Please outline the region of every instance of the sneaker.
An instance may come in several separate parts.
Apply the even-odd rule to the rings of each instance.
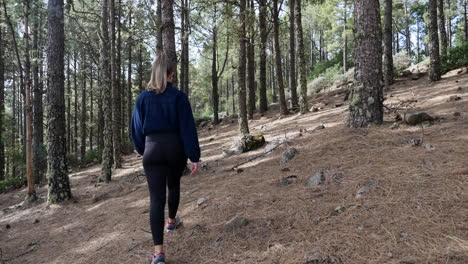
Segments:
[[[181,220],[179,216],[176,216],[176,221],[175,223],[171,223],[167,222],[166,229],[167,232],[171,232],[175,231],[180,224],[181,224]]]
[[[163,264],[167,263],[165,261],[165,257],[164,253],[158,253],[160,254],[155,254],[152,256],[152,260],[151,264]]]

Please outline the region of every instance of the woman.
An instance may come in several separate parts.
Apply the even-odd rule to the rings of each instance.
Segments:
[[[180,223],[180,218],[176,216],[179,203],[180,191],[180,180],[186,165],[187,157],[192,161],[191,175],[196,175],[198,171],[200,155],[200,150],[196,128],[192,111],[187,95],[172,86],[172,82],[174,75],[173,69],[168,66],[167,56],[163,52],[157,56],[153,64],[151,78],[146,90],[139,95],[136,101],[132,117],[131,134],[133,143],[136,150],[143,158],[143,166],[147,179],[150,195],[150,223],[155,249],[155,253],[152,258],[152,264],[165,264],[165,258],[163,245],[164,213],[166,198],[166,184],[169,190],[168,199],[169,218],[166,227],[166,231],[174,231]]]

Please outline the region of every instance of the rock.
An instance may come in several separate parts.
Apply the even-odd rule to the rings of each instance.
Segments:
[[[389,258],[393,258],[393,253],[392,252],[388,252],[387,255]]]
[[[324,183],[325,181],[325,172],[322,170],[320,170],[313,175],[309,177],[306,184],[305,185],[306,187],[310,187],[319,185]]]
[[[309,110],[312,112],[318,112],[319,110],[319,108],[315,107],[313,107]]]
[[[408,237],[408,233],[406,232],[401,232],[400,235],[402,237],[406,237],[404,238]]]
[[[433,148],[434,147],[430,144],[425,144],[425,149],[429,150]]]
[[[458,101],[462,99],[462,98],[456,95],[452,95],[452,97],[451,95],[447,101],[448,102]]]
[[[357,191],[356,196],[356,198],[360,198],[367,193],[371,192],[370,191],[369,187],[365,186],[361,188]]]
[[[456,117],[462,116],[461,115],[461,113],[459,112],[454,112],[453,116],[454,115]]]
[[[197,206],[199,206],[203,205],[206,201],[206,199],[205,198],[201,198],[197,200]]]
[[[341,214],[343,211],[344,213],[345,208],[341,206],[339,206],[335,208],[331,214],[331,215],[335,216]]]
[[[239,168],[235,171],[239,174],[241,173],[245,170]]]
[[[426,121],[434,121],[434,118],[428,114],[424,112],[406,112],[404,115],[404,120],[406,124],[414,126]]]
[[[287,150],[283,152],[281,160],[281,162],[279,163],[283,164],[287,163],[295,157],[295,156],[298,152],[298,150],[294,148],[288,148]]]
[[[335,108],[337,108],[343,106],[343,104],[341,103],[337,104],[335,104]]]
[[[247,225],[249,221],[245,218],[241,217],[235,217],[225,223],[225,231],[229,232],[233,232]]]
[[[400,128],[399,127],[399,123],[396,122],[392,124],[389,128],[393,130],[394,129]]]
[[[239,141],[235,141],[227,150],[223,150],[223,155],[224,157],[228,157],[234,155],[238,155],[242,153],[243,153],[244,148],[244,144],[242,140],[237,140]]]
[[[281,178],[280,181],[280,185],[285,186],[290,184],[292,182],[287,178]]]
[[[38,219],[35,219],[34,223],[32,224],[36,224],[40,222]]]
[[[229,149],[223,150],[223,155],[224,157],[228,157],[234,155],[238,155],[242,153],[251,151],[259,148],[265,144],[265,139],[263,135],[257,135],[253,136],[249,135],[249,136],[245,137],[240,140],[234,142]]]
[[[209,169],[209,167],[208,162],[204,162],[203,164],[202,162],[201,169],[203,171],[208,171]]]
[[[288,141],[288,139],[286,138],[278,138],[273,140],[267,144],[264,150],[264,153],[269,153],[273,151],[275,149],[280,145]]]
[[[214,242],[214,246],[217,247],[219,247],[221,244],[223,240],[223,238],[222,237],[218,237]]]
[[[313,129],[312,131],[316,131],[320,130],[325,129],[325,126],[322,124],[320,124],[320,125]]]
[[[6,224],[6,229],[10,229],[12,227],[8,224]]]
[[[459,168],[452,170],[451,174],[454,175],[468,175],[468,168]]]
[[[458,91],[463,91],[463,88],[461,87],[459,87],[455,90]]]

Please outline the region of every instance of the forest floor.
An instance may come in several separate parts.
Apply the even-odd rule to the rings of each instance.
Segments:
[[[391,130],[396,115],[386,112],[384,125],[365,129],[349,129],[343,123],[348,107],[343,102],[343,95],[321,94],[310,97],[310,106],[323,107],[319,111],[303,115],[293,114],[279,119],[278,106],[273,105],[265,116],[257,114],[250,124],[252,134],[264,134],[268,141],[286,136],[290,140],[271,153],[241,166],[239,170],[230,170],[237,164],[262,153],[264,149],[223,159],[222,152],[238,136],[237,119],[228,117],[218,126],[207,126],[199,131],[204,169],[198,176],[183,176],[182,183],[180,214],[183,224],[177,232],[165,235],[169,264],[230,263],[407,263],[468,263],[468,175],[454,171],[468,166],[468,74],[454,71],[444,76],[442,81],[430,84],[425,76],[418,80],[400,79],[387,92],[385,104],[399,107],[401,114],[406,109],[422,110],[441,119],[426,128],[403,125]],[[95,166],[75,172],[70,175],[74,199],[59,205],[46,205],[46,189],[42,186],[38,192],[43,201],[30,205],[22,204],[26,189],[0,195],[0,263],[149,263],[152,247],[148,216],[149,198],[140,158],[131,154],[125,157],[123,168],[114,171],[113,181],[109,184],[95,183],[100,167]],[[295,147],[300,152],[288,163],[280,165],[281,153],[288,147]],[[320,170],[324,172],[324,184],[306,188],[307,179]],[[235,217],[244,218],[248,221],[229,231],[226,223]],[[461,100],[449,101],[452,95],[458,95]],[[314,130],[321,123],[325,129]]]

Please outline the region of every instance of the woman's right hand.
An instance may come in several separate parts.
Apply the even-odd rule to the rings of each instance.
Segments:
[[[198,174],[199,166],[199,162],[195,163],[192,163],[191,170],[191,176],[194,176]]]

